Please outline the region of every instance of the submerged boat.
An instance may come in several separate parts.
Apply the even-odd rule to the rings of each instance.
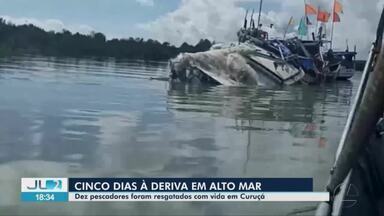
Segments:
[[[197,53],[183,53],[174,59],[170,60],[170,77],[173,82],[194,83],[203,83],[227,85],[231,86],[250,85],[259,85],[263,86],[280,85],[290,85],[301,80],[304,75],[304,71],[299,67],[293,65],[283,59],[278,55],[260,46],[247,42],[245,43],[215,46],[209,51]]]

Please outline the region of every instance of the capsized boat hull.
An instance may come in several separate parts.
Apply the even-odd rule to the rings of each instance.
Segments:
[[[264,49],[254,45],[248,44],[241,44],[239,45],[220,49],[216,49],[198,53],[184,53],[175,58],[170,61],[170,76],[171,80],[180,82],[189,83],[218,84],[229,86],[254,85],[268,86],[279,85],[291,85],[301,80],[304,75],[304,71],[286,62],[274,54]]]

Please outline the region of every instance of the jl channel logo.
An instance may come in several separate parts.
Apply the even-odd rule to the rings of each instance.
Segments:
[[[44,180],[35,180],[35,182],[34,186],[27,186],[28,189],[33,190],[41,189],[42,190],[53,190],[58,189],[58,190],[62,189],[62,180],[48,180],[42,181]]]
[[[67,178],[22,178],[21,183],[21,191],[24,192],[67,192],[68,190],[68,182]]]

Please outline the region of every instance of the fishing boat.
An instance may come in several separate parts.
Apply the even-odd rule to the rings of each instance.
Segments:
[[[281,41],[281,43],[285,44],[292,52],[295,56],[297,63],[305,72],[305,76],[303,79],[304,83],[313,84],[319,83],[326,79],[326,75],[323,69],[325,64],[323,58],[322,54],[320,51],[320,41],[304,41],[297,38],[290,39]]]
[[[345,51],[335,51],[333,48],[333,40],[335,24],[341,21],[339,14],[343,13],[343,6],[338,0],[333,0],[332,13],[329,13],[326,9],[319,7],[316,8],[312,5],[304,1],[305,14],[300,21],[298,32],[299,36],[302,38],[308,37],[308,26],[312,24],[308,16],[315,15],[317,23],[315,28],[317,32],[317,36],[315,38],[315,33],[312,33],[312,41],[306,40],[308,41],[302,40],[303,45],[318,63],[320,59],[322,64],[317,64],[317,69],[326,80],[347,79],[351,78],[354,74],[354,64],[353,60],[356,55],[356,48],[354,52]],[[328,22],[331,21],[331,31],[330,40],[326,40],[327,36],[325,31]],[[289,26],[292,22],[293,17],[292,16],[287,26],[286,33]],[[327,47],[328,50],[325,51],[321,50]],[[348,48],[348,41],[347,46]]]
[[[238,33],[239,42],[249,42],[261,47],[279,56],[283,59],[296,67],[299,67],[306,73],[302,80],[305,83],[310,84],[314,84],[326,81],[332,81],[344,75],[344,69],[342,74],[341,71],[343,69],[342,62],[345,61],[343,56],[336,55],[331,48],[326,52],[323,51],[323,46],[332,42],[324,40],[323,30],[322,26],[319,30],[318,37],[317,39],[314,34],[312,34],[313,40],[303,40],[303,38],[308,36],[309,15],[317,13],[316,9],[312,6],[306,3],[305,6],[305,16],[301,19],[298,31],[298,37],[287,39],[285,39],[289,27],[293,22],[293,17],[291,17],[285,31],[283,40],[270,39],[267,32],[265,32],[258,28],[254,28],[251,18],[251,27],[247,29],[246,27],[242,28]]]
[[[301,40],[297,38],[293,38],[285,40],[276,40],[272,42],[272,46],[281,45],[285,46],[289,51],[284,51],[290,55],[283,58],[290,58],[291,62],[304,70],[305,74],[303,81],[308,84],[315,84],[326,81],[331,80],[335,80],[341,68],[341,61],[335,58],[331,52],[325,53],[321,52],[321,47],[324,42],[315,40],[314,41],[306,40]]]
[[[257,29],[252,14],[250,24],[248,29],[248,10],[246,13],[243,26],[238,33],[239,43],[223,44],[215,45],[209,51],[197,53],[182,53],[174,59],[170,60],[170,78],[172,82],[177,82],[197,84],[218,84],[231,86],[250,85],[270,86],[283,85],[291,85],[301,80],[305,74],[302,68],[292,62],[290,58],[286,58],[288,49],[282,44],[275,46],[268,40],[268,33],[260,29],[260,17],[262,4],[262,0],[260,4],[258,25]]]
[[[210,51],[199,53],[184,53],[175,58],[170,61],[170,77],[172,81],[191,83],[205,83],[227,85],[286,85],[290,85],[301,81],[308,84],[312,84],[344,77],[350,77],[349,63],[347,60],[348,55],[343,55],[339,52],[335,53],[331,48],[325,54],[322,50],[324,44],[330,42],[332,48],[332,41],[324,41],[321,27],[319,31],[319,39],[316,39],[313,33],[313,40],[304,40],[297,38],[278,40],[270,39],[268,33],[261,29],[260,19],[262,6],[262,1],[260,1],[259,18],[258,17],[257,28],[253,18],[254,10],[252,13],[249,28],[248,25],[248,9],[244,19],[244,25],[238,32],[238,43],[224,44],[214,45]],[[315,9],[308,4],[305,4],[305,15],[301,20],[299,27],[299,35],[303,36],[308,34],[308,15],[317,13]],[[292,17],[288,24],[292,24]]]

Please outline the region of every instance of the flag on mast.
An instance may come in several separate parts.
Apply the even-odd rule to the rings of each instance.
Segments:
[[[290,26],[293,25],[294,25],[295,21],[294,22],[294,18],[292,15],[290,18],[287,26],[284,33],[284,40],[286,37],[286,35]]]
[[[306,17],[302,17],[300,21],[299,28],[298,27],[298,32],[300,36],[306,36],[308,32],[308,27],[306,23]]]
[[[335,12],[334,11],[333,20],[334,24],[336,22],[340,22],[341,20],[339,15]]]
[[[332,20],[332,24],[331,39],[331,50],[333,46],[333,40],[334,28],[334,24],[341,21],[340,17],[338,13],[343,13],[343,7],[340,1],[338,0],[334,0],[333,7],[332,16],[333,16]]]
[[[341,20],[339,14],[339,13],[343,13],[343,7],[341,3],[337,0],[334,0],[333,16],[333,22],[340,22]]]
[[[331,15],[329,12],[320,10],[318,11],[317,20],[321,22],[326,22],[324,23],[328,22]]]
[[[305,6],[305,14],[308,15],[316,15],[317,13],[317,9],[313,6],[309,4],[306,3]]]
[[[316,15],[317,13],[317,9],[313,6],[311,4],[305,3],[305,17],[306,25],[312,25],[312,24],[308,16],[309,15]]]
[[[342,13],[343,15],[343,7],[341,3],[339,1],[335,0],[334,5],[334,12],[337,13]]]

